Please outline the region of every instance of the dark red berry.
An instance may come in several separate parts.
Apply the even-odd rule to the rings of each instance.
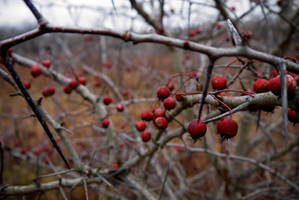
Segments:
[[[220,23],[218,23],[217,26],[218,29],[220,29],[224,26]]]
[[[163,104],[165,108],[165,109],[170,110],[175,108],[176,106],[176,100],[175,100],[171,97],[169,97],[165,99],[163,103]]]
[[[83,77],[79,77],[78,80],[80,84],[85,85],[86,85],[86,79]]]
[[[174,83],[172,81],[168,83],[167,86],[171,92],[175,87]]]
[[[295,80],[297,84],[298,86],[299,84],[299,75],[295,74],[292,74],[292,76]]]
[[[168,97],[169,95],[170,97],[170,92],[169,88],[165,86],[162,86],[158,89],[157,94],[158,98],[162,100]]]
[[[115,163],[111,165],[110,170],[115,170],[121,167],[120,166],[118,163]]]
[[[191,37],[195,37],[196,35],[196,31],[193,31],[189,33],[190,38]]]
[[[63,89],[66,94],[70,94],[72,92],[72,88],[71,88],[67,86],[66,85]]]
[[[175,94],[176,100],[179,101],[183,101],[184,99],[184,93],[181,91],[177,91]]]
[[[155,118],[160,117],[165,117],[165,110],[158,106],[156,106],[152,111],[154,115],[154,117],[157,117]]]
[[[112,101],[112,98],[108,96],[107,96],[103,98],[103,102],[105,105],[109,105]]]
[[[78,85],[78,81],[74,79],[72,79],[69,83],[69,87],[72,88],[76,88]]]
[[[135,125],[137,130],[141,132],[145,130],[146,128],[147,127],[145,122],[141,121],[140,121],[135,124],[137,125]]]
[[[105,64],[104,62],[104,67],[108,69],[112,68],[112,64],[108,62],[106,62]]]
[[[195,140],[196,140],[205,135],[207,128],[206,124],[204,123],[200,120],[193,120],[189,125],[188,127],[188,131],[191,137]]]
[[[197,28],[196,30],[196,34],[201,34],[202,31],[201,28]]]
[[[31,66],[31,73],[33,77],[37,77],[38,76],[42,73],[39,65],[35,64]]]
[[[212,80],[212,85],[214,89],[221,90],[226,88],[227,81],[226,78],[225,78],[221,76],[215,76]]]
[[[254,84],[254,88],[253,88],[256,93],[261,93],[270,91],[269,90],[269,81],[265,79],[258,79]]]
[[[51,86],[47,88],[49,96],[50,95],[51,96],[55,94],[55,88],[52,86]]]
[[[25,147],[24,146],[21,150],[22,155],[23,154],[26,154],[28,151],[29,150]]]
[[[26,89],[30,89],[31,85],[32,84],[28,81],[24,81],[23,83]]]
[[[142,137],[143,142],[148,142],[151,138],[151,133],[146,131],[141,134],[141,139]]]
[[[272,93],[276,95],[280,95],[281,93],[281,87],[280,76],[276,76],[276,77],[270,79],[269,82],[269,88]],[[286,76],[287,80],[287,89],[289,94],[291,94],[295,92],[296,90],[297,84],[296,80],[290,75],[288,75]]]
[[[105,128],[108,128],[110,124],[110,121],[108,119],[104,119],[102,122],[102,126]]]
[[[238,129],[238,125],[231,117],[228,117],[221,119],[220,123],[217,125],[217,129],[220,134],[223,138],[231,138],[237,135]]]
[[[154,114],[150,111],[148,110],[146,110],[142,112],[141,115],[141,119],[146,121],[150,121],[154,118]]]
[[[159,129],[166,129],[168,125],[168,120],[164,117],[157,117],[154,121],[155,126]]]
[[[49,60],[44,60],[42,63],[44,67],[49,68],[50,68],[51,64],[51,61]]]
[[[122,93],[121,93],[123,97],[125,97],[129,95],[129,91],[125,90],[126,91],[122,91]]]
[[[124,108],[123,104],[118,104],[116,108],[117,110],[117,111],[121,112],[125,109]]]
[[[11,55],[13,51],[12,47],[11,49],[10,47],[7,52],[9,56],[10,55]]]
[[[288,112],[288,120],[293,123],[295,124],[299,122],[299,116],[295,110],[289,109]]]
[[[279,75],[278,71],[276,70],[274,70],[273,73],[273,77],[275,77]]]

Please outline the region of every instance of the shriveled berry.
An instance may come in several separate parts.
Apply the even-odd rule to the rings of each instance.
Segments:
[[[123,104],[118,104],[116,108],[117,110],[117,111],[121,112],[125,109],[124,108]]]
[[[176,106],[176,100],[171,97],[169,97],[165,99],[163,103],[163,104],[165,108],[165,109],[170,110],[175,108]]]
[[[72,92],[72,88],[68,87],[69,86],[64,86],[64,88],[63,89],[66,94],[70,94]]]
[[[45,60],[42,62],[43,66],[45,66],[46,68],[50,68],[51,64],[51,61],[49,60]]]
[[[72,79],[69,83],[69,87],[72,88],[76,88],[78,85],[78,81],[74,79]]]
[[[159,129],[166,129],[168,125],[168,120],[164,117],[157,117],[154,121],[155,126]]]
[[[28,81],[24,81],[23,83],[26,89],[30,89],[31,85],[32,84]]]
[[[79,77],[78,80],[80,84],[85,85],[86,85],[86,79],[83,77]]]
[[[189,124],[188,129],[188,131],[191,137],[195,140],[199,139],[200,137],[204,136],[207,130],[207,127],[205,123],[204,123],[200,120],[194,120]]]
[[[39,65],[35,64],[31,66],[31,73],[33,77],[37,77],[38,76],[42,73]]]
[[[105,128],[108,128],[110,124],[110,121],[108,119],[104,119],[102,122],[102,126]]]
[[[215,76],[212,80],[212,85],[214,89],[221,90],[226,88],[227,81],[226,78],[225,78],[221,76]]]
[[[107,96],[103,98],[103,102],[105,105],[109,105],[112,101],[112,98],[108,96]]]
[[[256,93],[261,93],[270,91],[269,90],[269,81],[265,79],[258,79],[254,84],[254,88],[253,88]]]
[[[157,93],[158,98],[162,100],[168,97],[169,95],[170,97],[170,92],[169,88],[165,86],[162,86],[158,88]]]
[[[151,133],[147,131],[143,132],[141,135],[141,139],[142,137],[143,142],[148,142],[151,138]]]
[[[234,120],[229,117],[225,117],[227,118],[222,118],[220,123],[217,125],[217,129],[221,136],[226,139],[231,138],[237,135],[238,129],[238,125]]]
[[[141,119],[146,121],[150,121],[154,118],[154,114],[149,110],[146,110],[142,112],[141,115]]]
[[[137,130],[140,131],[140,132],[145,130],[146,128],[147,127],[145,122],[141,121],[140,121],[135,124],[137,125],[135,125]]]
[[[295,123],[293,124],[299,123],[299,116],[295,110],[289,109],[288,112],[288,120],[293,123]]]
[[[276,76],[278,77],[271,78],[269,81],[269,88],[272,93],[279,96],[281,93],[281,87],[280,76]],[[295,79],[290,75],[286,75],[287,81],[287,89],[289,94],[291,94],[295,92],[296,91],[297,83]]]
[[[171,92],[175,87],[174,83],[172,81],[168,83],[167,86]]]

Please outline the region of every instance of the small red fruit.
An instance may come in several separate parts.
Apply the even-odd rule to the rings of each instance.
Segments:
[[[110,169],[113,170],[120,168],[120,165],[117,163],[113,163],[115,164],[112,164]]]
[[[274,70],[273,73],[273,77],[275,77],[279,75],[278,71],[276,70]]]
[[[150,121],[154,118],[154,114],[150,111],[148,110],[146,110],[142,112],[141,115],[141,119],[146,121]]]
[[[140,131],[140,132],[145,130],[146,128],[146,123],[142,121],[140,121],[135,124],[137,125],[135,125],[137,130]]]
[[[122,91],[122,93],[121,93],[123,97],[125,97],[129,95],[129,91],[125,90],[126,91]]]
[[[269,88],[272,93],[276,95],[280,95],[281,93],[281,89],[280,76],[276,76],[278,77],[271,78],[269,81]],[[286,75],[287,81],[287,89],[289,94],[291,94],[295,92],[296,91],[297,83],[295,79],[290,75]]]
[[[28,151],[29,150],[25,147],[24,146],[21,150],[22,155],[23,154],[26,154]]]
[[[7,52],[9,56],[10,55],[11,55],[13,51],[12,47],[11,49],[10,47]]]
[[[221,136],[226,139],[231,138],[237,135],[238,129],[238,125],[234,120],[229,117],[227,117],[222,119],[221,119],[220,123],[217,125],[217,129]]]
[[[154,121],[155,126],[159,129],[166,129],[168,125],[168,120],[164,117],[157,117]]]
[[[254,84],[254,91],[257,93],[261,93],[270,91],[269,90],[269,81],[265,79],[258,79]]]
[[[212,85],[214,89],[221,90],[226,88],[227,81],[226,78],[225,78],[221,76],[215,76],[212,80]]]
[[[195,140],[196,140],[205,135],[207,128],[206,124],[204,123],[200,120],[193,120],[189,125],[188,127],[188,131],[191,137]]]
[[[167,85],[167,86],[171,92],[175,87],[175,86],[173,82],[169,82]]]
[[[176,106],[176,100],[175,100],[171,97],[169,97],[165,99],[163,103],[163,104],[165,108],[165,109],[170,110],[175,108]]]
[[[42,73],[39,65],[35,64],[31,66],[31,73],[33,77],[37,77],[38,76]]]
[[[222,96],[227,96],[225,92],[221,92],[217,95]]]
[[[293,123],[295,124],[299,122],[299,116],[295,110],[293,110],[289,109],[288,112],[288,120]]]
[[[193,31],[189,33],[190,37],[195,37],[196,35],[196,31]]]
[[[118,104],[116,108],[117,110],[117,111],[121,112],[125,109],[124,108],[123,104]]]
[[[155,118],[160,117],[165,117],[165,110],[164,110],[158,106],[156,106],[152,111],[154,115],[154,117],[157,117]]]
[[[218,29],[220,29],[224,26],[220,23],[218,23],[217,26]]]
[[[72,92],[72,88],[71,88],[67,86],[66,85],[63,89],[66,94],[70,94]]]
[[[47,89],[50,96],[55,94],[55,88],[52,86],[48,87]]]
[[[165,86],[162,86],[158,88],[157,95],[160,100],[162,100],[168,97],[169,95],[170,97],[170,92],[169,88]]]
[[[80,84],[85,85],[86,85],[86,79],[83,77],[79,77],[78,80]]]
[[[105,105],[109,105],[112,101],[112,98],[108,96],[107,96],[103,98],[103,102]]]
[[[196,34],[201,34],[202,31],[201,28],[197,28],[196,30]]]
[[[69,83],[69,87],[72,88],[76,88],[78,85],[78,81],[74,79],[72,79]]]
[[[234,6],[230,8],[232,10],[230,11],[235,11],[236,9]]]
[[[151,133],[146,131],[141,134],[141,139],[142,137],[143,142],[148,142],[151,138]]]
[[[110,124],[110,121],[108,119],[104,119],[102,122],[102,126],[105,128],[108,128]]]
[[[299,60],[299,53],[296,54],[296,59]]]
[[[24,81],[23,83],[26,89],[30,89],[31,85],[32,84],[28,81]]]
[[[0,64],[3,63],[3,59],[0,55]]]
[[[177,91],[175,94],[176,100],[179,101],[183,101],[184,99],[184,93],[181,91]]]
[[[104,67],[108,69],[112,68],[112,64],[108,62],[106,62],[105,64],[104,62]]]
[[[295,80],[297,84],[298,86],[299,84],[299,75],[295,74],[292,74],[292,76]]]
[[[43,66],[45,66],[46,68],[50,68],[51,64],[51,61],[49,60],[45,60],[42,62]]]

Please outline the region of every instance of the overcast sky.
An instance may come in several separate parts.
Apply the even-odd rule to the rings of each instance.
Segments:
[[[116,11],[113,7],[111,0],[34,0],[33,2],[51,24],[55,25],[76,26],[91,28],[108,28],[122,30],[129,30],[140,31],[149,28],[137,14],[136,11],[130,8],[129,0],[114,0]],[[32,24],[36,23],[33,16],[22,0],[0,0],[0,27],[6,25],[18,27],[32,23]],[[165,0],[165,12],[170,15],[165,18],[164,24],[167,26],[178,27],[182,28],[187,26],[188,3],[186,1],[178,0]],[[193,5],[192,7],[191,24],[199,25],[204,22],[212,19],[216,17],[215,9],[208,6],[203,6]],[[246,11],[249,7],[249,0],[230,0],[227,5],[236,7],[235,13],[239,15]],[[193,0],[197,2],[213,5],[214,0]],[[145,7],[152,15],[157,9],[152,10],[148,3]],[[174,10],[174,14],[170,13],[172,8]]]

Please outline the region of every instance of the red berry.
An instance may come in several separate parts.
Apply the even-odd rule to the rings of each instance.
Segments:
[[[214,89],[221,90],[226,88],[227,81],[226,78],[225,78],[221,76],[215,76],[212,80],[212,85]]]
[[[86,85],[86,79],[83,77],[79,77],[78,80],[80,84],[85,85]]]
[[[74,79],[72,79],[69,83],[69,87],[72,88],[76,88],[78,85],[78,81]]]
[[[225,92],[221,92],[217,95],[222,96],[227,96]]]
[[[189,124],[188,128],[188,132],[189,132],[191,137],[195,140],[196,140],[205,135],[207,128],[206,124],[204,123],[200,120],[194,120]]]
[[[48,92],[50,96],[55,94],[55,88],[51,86],[47,88]]]
[[[201,34],[202,30],[199,28],[196,29],[196,34]]]
[[[186,50],[187,49],[189,48],[189,42],[188,41],[184,41],[183,46]]]
[[[104,62],[104,67],[106,67],[108,69],[112,68],[112,64],[108,62],[106,62],[105,64]]]
[[[0,64],[3,63],[3,59],[0,55]]]
[[[258,79],[254,84],[254,91],[257,93],[261,93],[270,91],[269,90],[269,81],[265,79]]]
[[[63,89],[66,94],[70,94],[72,92],[72,88],[71,88],[67,86],[66,85]]]
[[[173,82],[169,82],[167,85],[167,86],[171,92],[175,87],[175,86]]]
[[[217,125],[217,129],[220,134],[223,138],[231,138],[237,135],[238,129],[238,125],[234,120],[229,117],[228,117],[221,119],[221,122]]]
[[[289,109],[288,112],[288,120],[293,123],[295,124],[299,122],[299,116],[295,110],[293,110]]]
[[[155,118],[160,117],[165,117],[165,110],[164,110],[158,106],[156,106],[152,111],[154,115],[154,117],[157,117]]]
[[[162,100],[168,97],[169,95],[170,97],[170,92],[169,88],[165,86],[162,86],[158,88],[157,94],[158,98]]]
[[[276,70],[274,70],[273,73],[273,77],[275,77],[279,75],[278,71]]]
[[[218,23],[217,26],[218,29],[220,29],[224,26],[220,23]]]
[[[230,8],[232,10],[230,11],[235,11],[236,10],[234,6]]]
[[[28,151],[29,150],[25,147],[24,146],[21,150],[22,155],[23,154],[26,154]]]
[[[196,35],[196,31],[193,31],[189,33],[190,37],[195,37]]]
[[[140,121],[135,124],[137,125],[135,125],[137,130],[140,131],[140,132],[145,130],[146,128],[146,123],[142,121]]]
[[[114,170],[120,168],[120,165],[117,163],[115,163],[111,165],[111,170]]]
[[[12,47],[11,49],[10,47],[7,52],[9,56],[10,55],[11,55],[13,51]]]
[[[281,93],[281,89],[280,76],[276,76],[278,77],[271,78],[269,81],[269,87],[270,91],[276,95],[280,95]],[[295,93],[297,85],[296,80],[290,75],[288,75],[286,76],[287,80],[287,89],[289,94]]]
[[[168,120],[164,117],[157,117],[154,121],[155,126],[159,129],[166,129],[168,125]]]
[[[26,89],[30,89],[31,85],[32,84],[28,81],[24,81],[23,83]]]
[[[125,109],[124,108],[123,104],[118,104],[116,108],[117,110],[117,111],[121,112]]]
[[[31,66],[31,73],[33,77],[37,77],[38,76],[42,73],[39,65],[35,64]]]
[[[292,74],[292,76],[295,80],[297,84],[298,86],[299,84],[299,75],[295,74]]]
[[[50,68],[51,64],[51,61],[49,60],[45,60],[42,62],[43,66],[45,66],[46,68]]]
[[[122,91],[122,93],[121,93],[123,97],[125,97],[129,95],[129,91],[125,90],[126,91]]]
[[[141,134],[141,135],[143,142],[148,142],[151,138],[151,133],[146,131]]]
[[[104,119],[102,122],[102,126],[105,128],[108,128],[110,124],[110,121],[108,119]]]
[[[177,91],[175,94],[176,100],[179,101],[183,101],[184,99],[184,93],[181,91]]]
[[[147,121],[151,121],[154,117],[154,115],[151,111],[147,110],[145,112],[144,110],[141,114],[141,119]]]
[[[105,105],[109,105],[112,101],[112,98],[108,96],[107,96],[103,98],[103,102]]]
[[[163,103],[163,104],[165,108],[165,109],[170,110],[175,108],[176,106],[176,100],[175,100],[171,97],[169,97],[165,99]]]

